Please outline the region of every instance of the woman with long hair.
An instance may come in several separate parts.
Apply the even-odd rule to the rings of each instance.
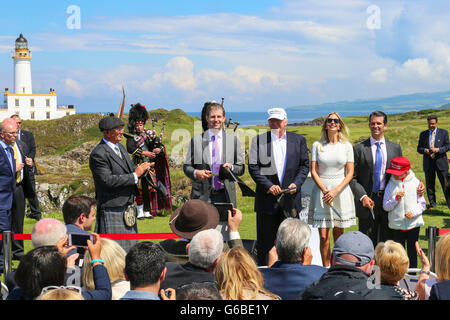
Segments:
[[[255,262],[248,252],[244,248],[235,247],[224,252],[220,259],[215,272],[215,278],[218,285],[219,291],[224,300],[278,300],[281,298],[263,288],[263,277]]]
[[[354,162],[353,149],[352,145],[349,141],[348,129],[339,114],[331,111],[325,119],[322,126],[321,138],[313,143],[311,155],[311,175],[315,183],[312,191],[308,223],[319,230],[320,242],[320,249],[323,266],[328,267],[330,264],[330,229],[333,229],[333,240],[335,241],[343,234],[344,229],[356,224],[354,198],[351,190],[349,184],[353,177],[354,169]]]

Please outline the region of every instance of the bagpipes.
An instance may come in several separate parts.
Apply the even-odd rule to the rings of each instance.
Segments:
[[[144,135],[135,135],[123,132],[124,137],[131,139],[135,142],[136,149],[132,154],[133,159],[136,159],[135,164],[143,163],[147,160],[143,153],[145,144],[150,151],[156,148],[161,149],[161,152],[165,152],[163,143],[162,142],[165,125],[166,125],[164,121],[159,137],[156,133],[155,126],[157,119],[152,119],[152,124],[153,130],[145,129],[144,127]],[[161,182],[156,180],[156,174],[154,169],[151,168],[143,174],[139,179],[145,179],[149,187],[153,188],[159,192],[165,197],[169,194],[166,188]],[[125,91],[123,87],[123,96],[122,101],[119,107],[118,118],[122,119],[124,111],[125,97]],[[145,112],[141,120],[145,122],[148,118],[148,114],[144,106],[139,105]],[[136,114],[130,110],[129,121],[134,127],[135,121],[132,116]],[[132,105],[133,109],[136,105]]]

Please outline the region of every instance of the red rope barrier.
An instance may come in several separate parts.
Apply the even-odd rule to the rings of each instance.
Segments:
[[[450,233],[450,229],[439,229],[438,233],[439,235],[443,235],[447,233]]]
[[[100,237],[107,238],[113,240],[135,240],[158,239],[175,239],[180,237],[173,233],[137,233],[135,234],[100,234],[99,233]],[[31,234],[14,234],[14,240],[31,240]],[[0,240],[3,240],[3,236],[0,232]]]

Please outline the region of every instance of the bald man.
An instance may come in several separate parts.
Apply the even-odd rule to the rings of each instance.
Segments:
[[[14,155],[12,147],[16,140],[18,131],[16,121],[10,118],[6,118],[1,124],[0,133],[0,232],[11,230],[11,216],[16,180],[16,165],[14,159]],[[3,246],[2,241],[0,241],[0,271],[3,271],[3,254],[2,250]]]

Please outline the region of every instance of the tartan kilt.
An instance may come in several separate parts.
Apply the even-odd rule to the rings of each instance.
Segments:
[[[137,223],[132,227],[126,226],[124,221],[123,214],[128,206],[123,207],[105,208],[100,210],[96,220],[95,232],[99,234],[123,234],[138,233],[137,227]],[[135,244],[139,241],[137,240],[114,240],[127,252]]]

